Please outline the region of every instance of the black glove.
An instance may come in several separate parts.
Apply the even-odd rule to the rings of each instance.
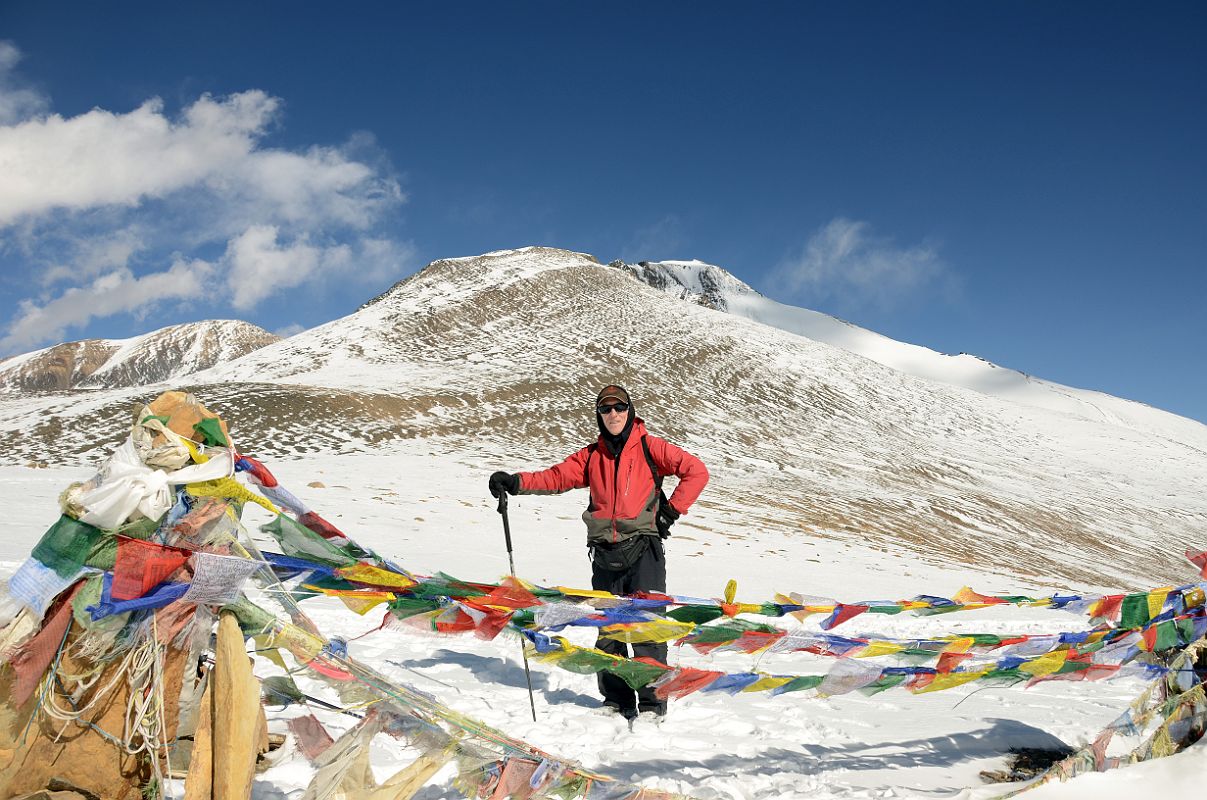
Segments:
[[[501,497],[504,491],[512,495],[518,494],[520,487],[520,479],[518,474],[512,474],[501,471],[497,471],[490,476],[488,486],[491,495],[497,498]]]
[[[661,538],[666,538],[670,536],[670,528],[680,516],[680,513],[668,502],[661,504],[657,513],[655,522],[659,534]]]

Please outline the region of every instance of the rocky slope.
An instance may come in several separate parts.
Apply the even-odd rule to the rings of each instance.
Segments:
[[[57,391],[79,388],[116,388],[141,386],[176,379],[236,358],[281,339],[261,328],[238,320],[215,320],[172,326],[125,340],[104,340],[96,339],[65,343],[0,362],[0,390],[34,392]]]

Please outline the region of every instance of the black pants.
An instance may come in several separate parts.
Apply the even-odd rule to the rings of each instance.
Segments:
[[[642,591],[666,592],[666,569],[664,552],[661,540],[656,536],[646,536],[651,541],[642,556],[628,569],[616,572],[602,569],[593,561],[592,568],[592,589],[606,591],[618,595],[627,595]],[[615,703],[622,712],[636,707],[639,711],[654,711],[665,714],[666,703],[655,697],[653,690],[645,687],[636,692],[622,679],[605,671],[597,674],[599,688],[605,702]],[[597,648],[610,654],[628,657],[630,645],[633,657],[651,657],[665,664],[667,659],[667,643],[627,643],[599,636],[596,643]]]

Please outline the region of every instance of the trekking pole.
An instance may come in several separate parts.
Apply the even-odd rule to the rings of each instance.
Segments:
[[[507,492],[504,490],[499,493],[498,512],[502,517],[506,546],[509,562],[510,573],[515,578],[515,571],[512,545],[507,508]],[[522,637],[520,644],[533,721],[537,721],[534,698],[529,667]]]

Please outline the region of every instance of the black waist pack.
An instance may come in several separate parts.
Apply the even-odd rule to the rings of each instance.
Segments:
[[[590,551],[593,564],[600,569],[613,572],[619,572],[631,568],[644,554],[650,545],[651,537],[646,535],[639,535],[614,543],[592,544]]]

